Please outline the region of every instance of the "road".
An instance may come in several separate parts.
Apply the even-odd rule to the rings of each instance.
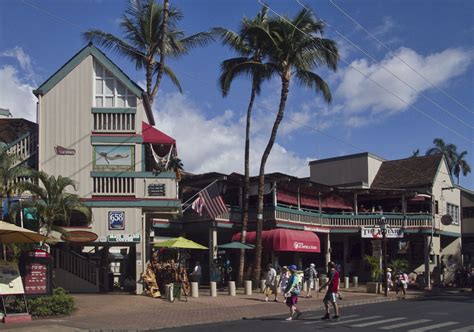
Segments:
[[[288,316],[276,316],[248,319],[243,318],[243,320],[160,330],[160,331],[181,332],[201,332],[224,331],[228,332],[239,331],[270,331],[275,332],[327,330],[332,331],[404,331],[416,332],[429,331],[446,331],[461,332],[474,331],[474,293],[463,293],[451,294],[447,293],[415,300],[404,300],[357,306],[349,307],[341,309],[341,318],[337,321],[321,321],[322,311],[304,312],[300,320],[288,321],[284,319]]]

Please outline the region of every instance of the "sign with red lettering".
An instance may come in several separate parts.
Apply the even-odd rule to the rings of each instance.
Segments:
[[[25,294],[29,295],[30,294],[44,294],[48,293],[48,268],[46,263],[33,262],[26,265],[25,267],[24,284]]]

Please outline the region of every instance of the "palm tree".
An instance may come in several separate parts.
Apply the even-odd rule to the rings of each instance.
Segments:
[[[76,189],[74,181],[67,177],[57,176],[59,177],[51,176],[42,171],[32,171],[32,178],[38,180],[38,184],[31,182],[24,182],[20,184],[20,189],[24,192],[30,192],[33,196],[37,196],[35,200],[25,204],[36,208],[37,214],[40,224],[40,229],[46,236],[50,234],[53,226],[65,225],[69,224],[72,212],[79,212],[83,214],[89,222],[92,218],[92,214],[90,208],[84,205],[78,195],[67,193],[66,190],[69,187]]]
[[[469,152],[465,151],[464,151],[460,153],[455,155],[455,159],[453,163],[453,166],[452,173],[457,179],[457,184],[461,183],[460,182],[460,175],[461,171],[464,176],[471,172],[471,169],[465,158]]]
[[[409,157],[412,158],[419,157],[420,151],[421,150],[417,149],[413,151],[411,156]]]
[[[2,146],[0,149],[0,171],[1,193],[1,197],[7,199],[7,212],[3,211],[3,215],[8,215],[10,220],[13,219],[10,217],[11,207],[11,197],[19,190],[19,186],[21,182],[19,178],[27,176],[30,174],[30,168],[25,165],[24,163],[20,163],[20,159],[17,155],[8,153],[6,147]]]
[[[278,112],[271,133],[270,137],[261,159],[258,184],[258,195],[255,269],[253,279],[258,280],[260,276],[261,267],[263,218],[264,178],[266,162],[274,144],[279,127],[284,115],[291,79],[295,78],[300,85],[313,89],[317,92],[322,94],[323,99],[327,102],[333,100],[328,84],[312,69],[323,65],[332,70],[336,70],[339,57],[336,44],[333,40],[321,38],[325,27],[323,22],[316,19],[310,9],[304,7],[293,19],[287,18],[277,18],[269,20],[269,29],[263,29],[255,26],[250,33],[254,34],[263,40],[265,48],[265,53],[268,57],[268,65],[274,68],[281,80],[281,92]]]
[[[457,149],[456,145],[452,144],[446,144],[443,139],[439,138],[434,138],[433,143],[435,146],[427,150],[426,155],[442,154],[445,156],[448,166],[449,171],[452,175],[452,172],[454,165],[456,159]]]
[[[264,6],[254,19],[250,20],[244,17],[241,23],[240,33],[236,33],[230,30],[221,28],[214,28],[213,32],[219,36],[224,44],[229,46],[234,51],[241,56],[224,60],[221,64],[221,74],[219,80],[219,85],[224,98],[228,95],[233,80],[239,76],[249,76],[252,83],[249,103],[248,103],[246,119],[245,140],[244,175],[243,198],[242,225],[241,242],[246,243],[246,233],[248,225],[249,201],[249,167],[250,135],[251,115],[256,95],[260,95],[262,82],[270,78],[273,72],[272,68],[266,64],[262,63],[263,55],[263,46],[261,40],[248,32],[255,26],[259,26],[263,29],[268,29],[268,9]],[[245,251],[243,248],[240,253],[238,279],[238,283],[242,285],[243,281],[245,259]]]
[[[155,0],[144,1],[140,0],[131,0],[121,20],[120,26],[124,34],[124,38],[122,39],[110,33],[95,29],[88,30],[83,35],[87,41],[94,42],[107,49],[111,49],[134,62],[137,69],[145,69],[146,75],[146,94],[152,106],[161,83],[162,75],[166,75],[177,88],[182,91],[180,83],[174,72],[165,63],[165,57],[178,58],[188,53],[193,48],[204,45],[213,40],[209,32],[201,32],[185,37],[184,32],[177,29],[177,25],[183,18],[181,11],[176,8],[169,8],[168,0],[164,0],[164,6],[157,4]]]

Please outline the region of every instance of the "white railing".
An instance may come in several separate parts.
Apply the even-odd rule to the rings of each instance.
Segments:
[[[20,163],[27,159],[31,156],[37,152],[37,135],[28,133],[11,143],[7,149],[7,153],[17,155],[19,158],[18,163]]]
[[[110,196],[117,195],[135,195],[135,182],[133,177],[93,177],[93,195],[106,195]]]
[[[129,113],[93,113],[93,131],[98,132],[135,132],[135,114]]]
[[[85,258],[73,252],[60,249],[52,249],[54,260],[54,267],[62,269],[72,274],[81,279],[86,281],[95,286],[100,287],[100,270],[97,264],[93,262],[89,261]]]

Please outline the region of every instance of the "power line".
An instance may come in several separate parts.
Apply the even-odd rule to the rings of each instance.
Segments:
[[[471,144],[473,144],[472,140],[461,134],[456,130],[451,128],[443,123],[434,118],[419,108],[415,105],[411,105],[401,97],[396,94],[379,83],[363,72],[341,56],[338,57],[350,67],[358,72],[366,78],[375,84],[383,90],[399,100],[405,104],[409,107],[411,107],[424,116],[437,124],[442,127],[450,131],[456,135],[464,139]],[[267,8],[281,19],[285,21],[291,25],[300,32],[304,34],[310,38],[315,38],[308,34],[297,27],[280,14],[274,10],[268,5],[264,3],[259,0],[256,1]],[[334,54],[335,53],[327,48],[327,51]]]
[[[399,76],[390,70],[380,62],[380,67],[390,74],[405,85],[418,94],[430,102],[438,108],[465,125],[471,129],[474,129],[474,126],[471,125],[439,104],[429,97],[422,92],[415,88],[407,82],[399,77]],[[326,25],[338,34],[342,38],[371,59],[374,63],[378,63],[377,59],[365,50],[353,42],[335,28],[328,23],[327,20],[324,20],[325,25]],[[304,8],[310,10],[298,0],[295,1]]]
[[[439,91],[461,107],[466,111],[474,114],[474,112],[462,103],[439,87],[432,82],[403,59],[397,55],[394,51],[381,41],[372,33],[367,29],[363,25],[357,21],[349,14],[340,7],[333,2],[333,0],[328,0],[331,4],[365,32],[379,43],[383,47],[387,50],[393,53],[395,57],[396,57],[409,68],[416,73],[433,87]]]

